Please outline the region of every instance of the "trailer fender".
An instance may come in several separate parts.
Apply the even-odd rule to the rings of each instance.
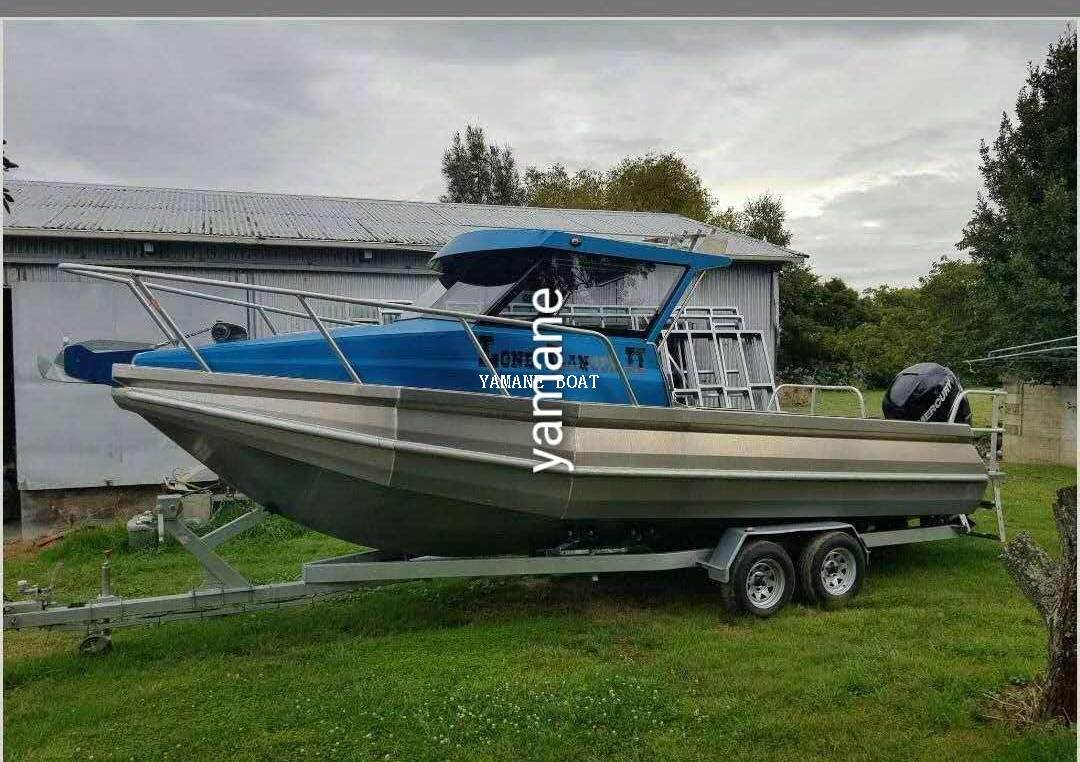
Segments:
[[[710,579],[727,584],[730,580],[731,570],[748,537],[755,536],[770,536],[800,534],[814,534],[826,531],[844,531],[853,535],[858,541],[868,562],[869,550],[865,541],[852,524],[835,521],[813,521],[797,523],[741,527],[731,527],[725,531],[716,547],[707,559],[699,562],[700,566],[706,569]]]

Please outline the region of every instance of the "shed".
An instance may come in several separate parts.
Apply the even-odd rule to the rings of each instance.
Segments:
[[[54,357],[65,338],[78,341],[94,338],[151,339],[155,334],[147,316],[128,294],[110,283],[87,282],[56,270],[55,264],[67,261],[167,269],[183,274],[381,299],[414,299],[435,277],[426,265],[432,254],[457,234],[480,228],[547,228],[633,240],[653,240],[686,234],[701,234],[696,250],[730,256],[735,263],[704,278],[691,303],[706,306],[738,306],[750,328],[761,329],[774,359],[778,324],[778,269],[783,263],[801,261],[805,255],[674,214],[536,208],[33,181],[8,181],[15,204],[4,225],[5,411],[5,468],[10,462],[25,502],[46,491],[156,484],[174,469],[194,465],[191,458],[140,419],[113,406],[106,387],[55,383],[41,378],[37,357]],[[242,309],[163,296],[162,300],[185,330],[197,329],[218,318],[246,324],[252,337],[264,330]],[[347,304],[323,303],[316,308],[324,314],[346,317]],[[275,316],[280,331],[301,328],[294,318]],[[250,301],[274,297],[249,291]]]

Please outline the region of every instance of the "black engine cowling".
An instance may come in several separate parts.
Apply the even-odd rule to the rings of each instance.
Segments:
[[[894,379],[886,391],[882,403],[883,414],[887,419],[933,422],[947,422],[956,399],[963,389],[957,377],[950,369],[935,363],[920,363],[904,369]],[[956,418],[956,422],[971,424],[971,410],[966,398],[961,402]]]

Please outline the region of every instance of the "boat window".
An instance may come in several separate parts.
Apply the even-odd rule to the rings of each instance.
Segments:
[[[530,320],[538,315],[532,304],[533,293],[542,288],[557,289],[564,295],[564,306],[560,314],[566,324],[621,335],[640,335],[646,332],[685,271],[685,267],[623,258],[594,255],[583,255],[567,252],[544,255],[521,279],[517,286],[508,292],[493,314]]]
[[[439,279],[425,290],[413,303],[418,306],[480,314],[487,314],[493,306],[502,301],[507,294],[536,262],[536,256],[505,255],[507,254],[479,255],[449,258],[436,264],[441,270]],[[414,312],[404,312],[399,320],[424,316]]]
[[[479,314],[499,315],[528,321],[538,316],[531,302],[534,292],[542,288],[557,289],[564,295],[564,307],[560,314],[566,324],[617,335],[644,335],[687,269],[682,266],[598,255],[558,252],[529,256],[500,253],[449,258],[436,264],[441,269],[440,278],[413,302],[418,306]],[[422,317],[419,313],[405,311],[399,319]]]

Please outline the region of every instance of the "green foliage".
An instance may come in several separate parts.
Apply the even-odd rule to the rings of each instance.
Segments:
[[[528,168],[525,175],[525,197],[527,206],[635,211],[670,212],[703,221],[709,217],[712,202],[699,174],[674,153],[660,155],[652,154],[636,157],[628,157],[606,172],[584,169],[570,175],[562,164],[556,164],[548,169]]]
[[[674,153],[660,155],[650,154],[635,158],[627,157],[607,173],[605,196],[605,208],[616,210],[666,212],[676,213],[702,222],[708,218],[711,208],[711,200],[699,174]]]
[[[765,240],[775,245],[786,246],[790,243],[792,236],[791,232],[783,227],[786,215],[781,197],[773,195],[767,192],[756,198],[747,200],[742,213],[744,224],[742,232],[754,238]]]
[[[898,372],[907,366],[932,359],[923,354],[923,309],[918,289],[881,286],[868,291],[865,301],[872,320],[856,326],[844,334],[844,343],[853,364],[860,372],[860,381],[870,386],[887,386]]]
[[[1051,47],[1043,66],[1030,66],[1026,84],[1017,97],[1015,122],[1004,114],[993,146],[981,143],[981,172],[985,185],[958,247],[982,267],[988,291],[996,303],[996,309],[1010,316],[993,340],[999,346],[1026,343],[1076,334],[1076,110],[1076,32],[1071,28]],[[1075,365],[1054,363],[1028,363],[1018,367],[1028,377],[1061,381],[1074,376]]]
[[[981,268],[976,263],[941,258],[919,282],[918,287],[898,288],[886,285],[866,290],[861,297],[837,278],[824,282],[804,265],[785,267],[781,274],[781,334],[778,364],[784,380],[813,380],[822,384],[842,380],[878,387],[886,386],[901,369],[919,362],[936,362],[952,368],[968,385],[995,383],[1000,369],[987,365],[966,365],[963,361],[979,357],[988,351],[1007,316],[997,313],[989,304]]]
[[[743,233],[757,239],[766,241],[778,246],[786,246],[791,242],[792,234],[784,225],[786,218],[782,197],[766,192],[757,197],[747,199],[741,211],[737,211],[731,206],[709,217],[709,224],[730,231]]]
[[[531,166],[525,172],[525,197],[527,206],[563,209],[604,209],[606,181],[602,173],[593,170],[583,169],[570,176],[562,164],[556,164],[545,171]]]
[[[3,202],[3,207],[6,212],[10,213],[14,203],[14,199],[12,194],[5,185],[2,192]],[[18,164],[6,158],[6,148],[2,160],[2,169],[5,174],[9,171],[18,168]],[[6,146],[6,140],[4,140],[2,145]]]
[[[805,263],[784,265],[780,273],[780,327],[777,362],[780,378],[790,382],[851,382],[856,374],[850,364],[851,358],[843,335],[867,319],[866,307],[857,293],[838,278],[823,280]]]
[[[488,144],[482,127],[467,125],[463,139],[461,132],[455,132],[450,145],[444,153],[442,161],[442,172],[447,185],[447,192],[439,199],[444,202],[492,204],[515,206],[522,205],[525,200],[525,193],[511,148],[507,145],[500,149],[495,144]]]
[[[722,229],[735,232],[742,232],[743,228],[743,220],[739,212],[732,206],[728,206],[727,208],[713,214],[708,220],[709,224]]]

